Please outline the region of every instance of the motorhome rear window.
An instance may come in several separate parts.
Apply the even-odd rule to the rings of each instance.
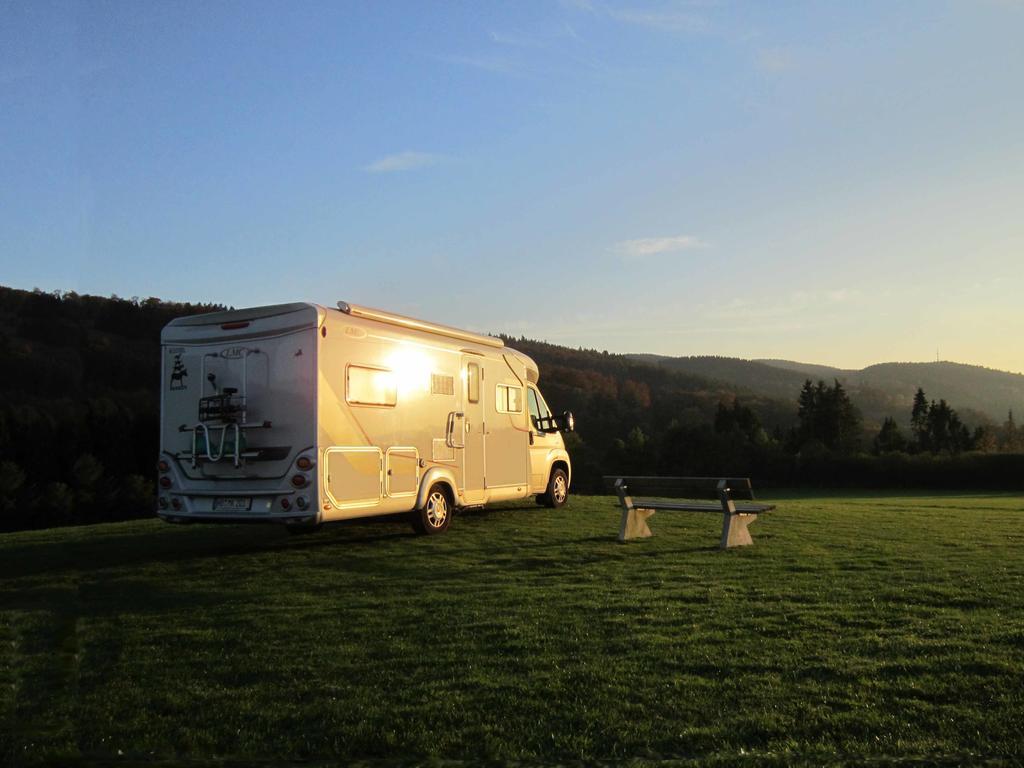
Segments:
[[[504,413],[522,413],[522,388],[509,385],[499,384],[496,387],[496,411]]]
[[[397,387],[394,374],[391,370],[354,365],[347,366],[346,401],[352,404],[389,407],[397,404]]]

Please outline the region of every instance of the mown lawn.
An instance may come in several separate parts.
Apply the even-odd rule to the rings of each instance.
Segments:
[[[150,521],[0,536],[0,764],[139,762],[221,764],[223,760],[319,761],[386,758],[510,762],[622,760],[769,763],[918,759],[936,762],[1013,761],[1024,753],[1024,500],[1007,496],[877,496],[778,497],[779,510],[752,526],[755,547],[718,552],[719,517],[662,511],[651,520],[655,537],[623,546],[614,541],[619,513],[609,497],[577,497],[561,512],[521,505],[461,516],[442,538],[417,538],[401,523],[346,526],[299,538],[272,527],[176,527]]]

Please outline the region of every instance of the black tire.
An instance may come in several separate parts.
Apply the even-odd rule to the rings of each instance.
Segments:
[[[429,489],[423,507],[411,512],[411,522],[416,532],[422,535],[434,535],[442,533],[447,530],[450,525],[454,509],[450,493],[447,486],[443,483],[435,483]]]
[[[544,505],[553,508],[559,508],[565,505],[568,498],[568,477],[565,471],[560,468],[556,468],[552,471],[549,481],[546,492],[538,498]]]

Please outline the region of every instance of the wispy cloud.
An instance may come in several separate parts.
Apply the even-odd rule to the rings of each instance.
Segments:
[[[581,42],[578,34],[567,24],[529,31],[515,30],[493,30],[488,33],[491,50],[469,54],[444,54],[431,56],[435,60],[501,75],[523,77],[536,76],[550,70],[552,59],[561,56],[573,57],[566,47]]]
[[[617,22],[645,27],[665,32],[680,34],[702,34],[710,31],[711,25],[705,16],[694,11],[718,6],[718,0],[677,0],[671,3],[662,3],[629,7],[617,7],[588,0],[561,0],[563,7],[577,11],[605,17]]]
[[[473,68],[494,74],[530,78],[575,73],[583,69],[600,76],[631,76],[639,74],[635,68],[611,67],[596,58],[584,35],[577,32],[577,28],[564,19],[559,23],[530,28],[492,29],[487,34],[489,44],[469,53],[434,54],[429,58],[449,64]],[[721,30],[709,20],[705,12],[718,6],[720,0],[663,0],[651,3],[644,0],[635,0],[635,5],[623,7],[595,0],[559,0],[564,9],[603,23],[635,26],[674,35],[720,34]]]
[[[435,60],[451,64],[469,67],[498,74],[513,75],[520,74],[521,66],[507,57],[487,54],[477,55],[457,55],[442,54],[430,56]]]
[[[493,43],[500,45],[522,48],[549,49],[569,41],[579,41],[580,37],[569,24],[563,23],[562,25],[530,32],[525,32],[518,30],[492,31],[488,34]]]
[[[412,151],[403,152],[383,157],[368,165],[364,166],[364,170],[371,173],[384,173],[408,171],[435,165],[441,162],[445,159],[443,155]]]
[[[607,9],[607,14],[611,19],[622,22],[647,27],[666,32],[688,34],[702,34],[709,31],[709,24],[706,18],[690,12],[672,9],[664,10],[632,9]]]
[[[595,11],[594,3],[590,0],[560,0],[560,4],[564,7],[573,10],[589,12]]]
[[[679,252],[707,247],[707,243],[696,237],[689,235],[679,235],[667,237],[643,238],[621,241],[613,245],[613,250],[626,259],[637,259],[662,254]]]

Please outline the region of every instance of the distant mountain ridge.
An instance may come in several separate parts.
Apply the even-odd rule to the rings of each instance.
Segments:
[[[904,422],[908,417],[913,397],[918,387],[923,388],[929,399],[944,399],[972,423],[993,422],[1002,423],[1011,409],[1024,414],[1024,375],[977,366],[951,362],[905,363],[880,363],[858,370],[775,359],[749,360],[711,356],[675,357],[652,355],[631,355],[636,359],[732,385],[761,396],[795,401],[805,379],[838,380],[846,387],[868,422],[879,422],[888,415]]]
[[[1024,474],[1024,445],[1010,429],[982,430],[977,449],[963,456],[829,454],[817,436],[806,442],[800,434],[796,400],[805,379],[841,379],[865,417],[859,448],[869,451],[883,418],[891,415],[907,425],[914,390],[922,385],[931,399],[945,398],[971,429],[993,421],[1001,425],[1009,407],[1024,409],[1024,376],[959,364],[882,364],[855,371],[793,362],[711,357],[675,358],[570,348],[528,339],[504,337],[506,342],[538,361],[545,398],[555,412],[574,411],[578,431],[565,436],[573,459],[573,487],[598,492],[607,473],[709,475],[726,472],[785,487],[853,484],[858,487],[1019,487]],[[0,531],[76,523],[100,522],[153,515],[155,458],[159,453],[160,328],[175,317],[225,309],[222,305],[169,303],[155,298],[125,300],[59,292],[26,291],[0,286],[0,499]],[[816,440],[821,444],[804,456],[802,447]]]

